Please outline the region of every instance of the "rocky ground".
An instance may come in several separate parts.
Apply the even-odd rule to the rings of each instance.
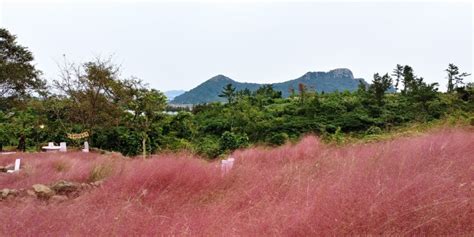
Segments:
[[[99,187],[102,183],[102,181],[97,181],[89,183],[83,183],[71,182],[62,180],[52,184],[48,185],[42,184],[35,184],[31,186],[33,187],[27,189],[23,188],[19,189],[14,189],[4,188],[0,190],[1,196],[1,201],[25,201],[25,199],[37,199],[39,200],[57,202],[66,201],[70,199],[73,199],[81,195],[81,193],[86,192],[93,188]]]

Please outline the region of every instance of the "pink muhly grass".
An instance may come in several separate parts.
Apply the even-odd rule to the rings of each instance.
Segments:
[[[0,157],[0,165],[6,165],[14,163],[16,158],[21,158],[21,172],[12,175],[0,173],[0,188],[4,187],[9,188],[27,188],[36,183],[46,184],[60,180],[67,180],[81,182],[86,182],[90,175],[90,173],[94,167],[102,163],[111,163],[111,158],[108,156],[100,156],[99,154],[74,152],[70,152],[66,153],[19,153],[11,155],[5,155],[5,157]]]
[[[133,160],[94,154],[67,153],[63,154],[19,154],[0,157],[0,166],[11,162],[17,157],[24,157],[26,165],[31,165],[32,173],[0,176],[0,188],[26,188],[35,183],[50,183],[62,179],[84,182],[88,180],[92,170],[99,165],[111,166],[114,170],[104,178],[104,184],[100,187],[84,193],[76,199],[60,203],[52,203],[28,200],[9,200],[0,202],[0,235],[203,235],[242,235],[246,236],[273,235],[297,236],[318,235],[355,235],[359,234],[388,235],[470,235],[474,233],[473,189],[474,132],[466,129],[446,129],[414,137],[400,138],[384,142],[336,147],[323,144],[314,136],[306,137],[296,144],[287,144],[277,148],[255,148],[237,151],[232,154],[236,159],[233,169],[222,178],[217,162],[207,162],[191,155],[181,154],[163,154],[147,160],[137,159]],[[69,169],[58,168],[58,161],[69,164]]]

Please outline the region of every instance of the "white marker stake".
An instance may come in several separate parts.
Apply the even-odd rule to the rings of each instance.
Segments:
[[[223,176],[228,173],[232,169],[234,162],[235,159],[234,158],[230,158],[228,159],[222,160],[221,163],[221,170],[222,176]]]
[[[14,170],[8,170],[7,173],[9,173],[18,172],[20,169],[20,161],[21,163],[20,159],[16,159],[15,162]]]
[[[233,158],[228,158],[228,163],[227,161],[228,165],[228,170],[230,171],[232,169],[234,162],[235,159]]]
[[[225,160],[222,160],[221,163],[221,173],[223,177],[227,172],[227,162],[229,161]]]
[[[66,142],[62,142],[60,143],[60,147],[59,151],[62,152],[67,152],[67,147]]]
[[[84,144],[84,149],[82,151],[87,153],[88,151],[89,153],[89,145],[87,141],[85,141]]]
[[[20,164],[21,160],[20,159],[16,159],[15,162],[14,171],[19,171],[20,169]]]

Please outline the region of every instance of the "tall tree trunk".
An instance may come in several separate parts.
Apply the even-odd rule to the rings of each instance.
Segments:
[[[146,159],[146,143],[147,135],[145,134],[143,135],[142,144],[142,151],[143,159]]]
[[[25,152],[26,150],[26,142],[25,135],[22,134],[19,139],[19,143],[17,149],[20,151]]]
[[[148,137],[148,136],[147,132],[149,127],[148,122],[148,120],[146,116],[145,117],[145,129],[143,129],[143,133],[142,146],[142,151],[143,159],[146,159],[146,141]]]
[[[454,88],[453,81],[451,76],[448,76],[448,85],[447,92],[449,93],[453,92]]]

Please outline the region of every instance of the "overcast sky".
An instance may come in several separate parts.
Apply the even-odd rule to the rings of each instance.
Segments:
[[[259,1],[248,1],[244,3],[194,2],[112,1],[33,1],[3,0],[0,11],[0,26],[5,27],[18,37],[18,41],[29,48],[34,54],[38,68],[44,72],[44,77],[48,79],[56,78],[58,74],[57,62],[61,62],[64,53],[69,61],[84,62],[98,56],[114,55],[114,61],[122,66],[122,77],[137,76],[159,90],[183,89],[188,90],[217,74],[224,74],[238,81],[266,83],[294,79],[309,71],[326,71],[336,68],[350,68],[356,76],[370,81],[374,72],[390,72],[397,63],[413,65],[416,73],[430,82],[439,82],[445,88],[445,69],[449,63],[455,63],[463,71],[472,72],[473,36],[472,4],[468,2],[422,2],[418,3],[400,2],[389,3],[359,2],[303,2],[295,3]]]

